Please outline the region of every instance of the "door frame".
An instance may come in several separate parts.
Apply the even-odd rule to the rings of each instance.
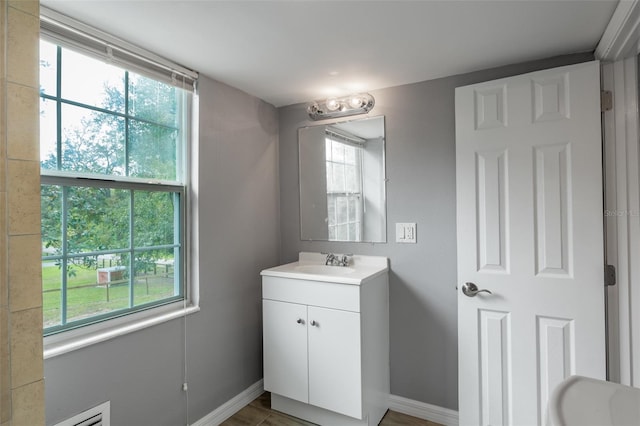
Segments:
[[[604,151],[606,256],[607,263],[616,267],[617,285],[607,288],[608,302],[608,380],[640,388],[640,328],[632,327],[640,318],[640,295],[636,295],[640,290],[640,267],[629,260],[637,259],[640,254],[640,163],[638,143],[640,134],[640,120],[638,114],[638,55],[640,51],[640,0],[619,3],[595,51],[596,59],[602,60],[602,89],[613,92],[613,109],[603,112],[603,135]]]
[[[633,356],[640,354],[640,328],[630,326],[640,323],[640,298],[635,294],[640,288],[640,264],[631,260],[640,257],[640,171],[638,141],[639,134],[638,99],[638,75],[637,56],[603,64],[602,69],[602,88],[613,93],[613,109],[603,112],[603,123],[605,187],[605,205],[606,253],[607,263],[616,267],[616,285],[607,288],[608,302],[608,380],[640,388],[640,362]]]

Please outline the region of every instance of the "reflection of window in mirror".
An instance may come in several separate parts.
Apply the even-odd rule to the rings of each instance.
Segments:
[[[325,139],[327,190],[327,210],[328,240],[333,241],[361,241],[362,227],[363,198],[362,193],[362,145],[364,141],[359,138],[344,133],[340,133],[327,129]]]
[[[302,240],[365,242],[386,242],[386,235],[385,140],[384,117],[378,116],[312,126],[299,129],[300,236]]]

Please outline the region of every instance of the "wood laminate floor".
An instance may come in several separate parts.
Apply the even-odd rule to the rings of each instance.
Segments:
[[[273,410],[272,411],[270,405],[270,392],[264,393],[221,424],[225,426],[309,426],[314,424]],[[436,423],[416,418],[389,410],[381,421],[380,426],[442,426]]]

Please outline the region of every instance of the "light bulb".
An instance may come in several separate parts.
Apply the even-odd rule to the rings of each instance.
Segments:
[[[349,98],[349,105],[353,108],[359,108],[363,106],[364,105],[364,101],[361,95],[354,95]]]
[[[373,97],[368,93],[361,92],[346,96],[337,96],[329,95],[331,97],[311,103],[308,107],[307,111],[309,115],[313,120],[317,120],[335,117],[341,117],[350,115],[368,113],[374,107],[375,101]]]
[[[333,98],[329,99],[327,99],[326,104],[327,110],[331,111],[335,111],[339,109],[340,108],[340,104],[337,99]]]

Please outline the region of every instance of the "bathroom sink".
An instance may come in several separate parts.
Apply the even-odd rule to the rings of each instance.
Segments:
[[[362,256],[358,255],[350,256],[349,266],[337,266],[325,265],[326,255],[321,253],[300,252],[298,261],[263,270],[260,275],[308,281],[318,281],[356,285],[360,285],[367,281],[388,271],[388,259],[385,257],[373,256]]]
[[[313,274],[328,275],[330,276],[335,275],[339,275],[339,276],[351,274],[356,270],[350,267],[332,266],[328,265],[308,264],[306,265],[299,265],[294,267],[295,270],[302,273]]]

